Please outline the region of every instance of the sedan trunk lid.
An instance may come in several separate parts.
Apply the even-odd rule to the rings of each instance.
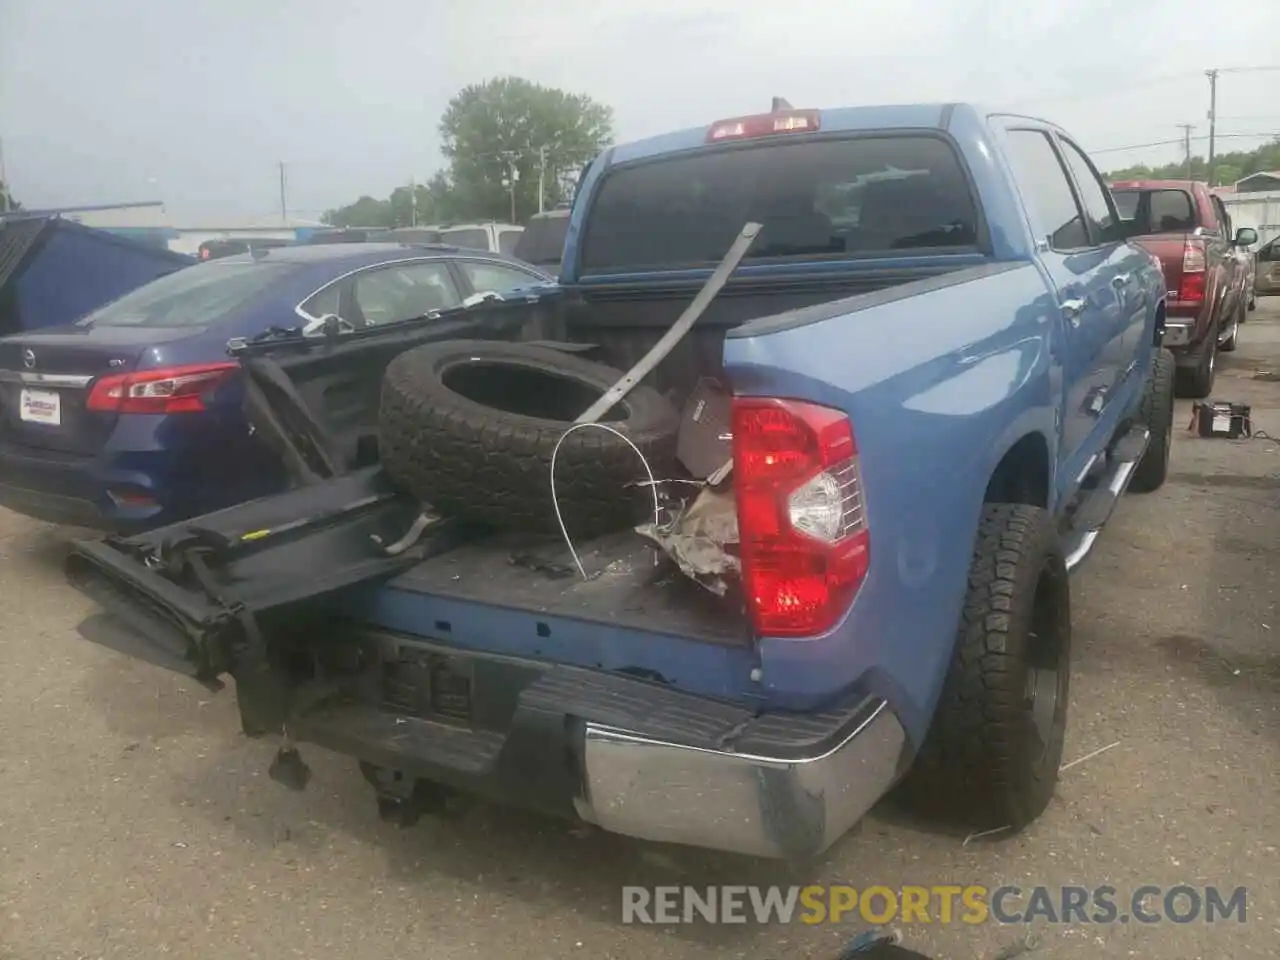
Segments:
[[[101,376],[132,372],[152,347],[193,335],[194,330],[179,328],[74,325],[0,339],[0,440],[15,445],[82,454],[97,453],[110,435],[117,419],[117,414],[86,410],[86,403],[92,383]]]

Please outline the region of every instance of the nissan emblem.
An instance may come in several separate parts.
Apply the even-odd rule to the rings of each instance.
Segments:
[[[33,369],[36,364],[36,358],[34,353],[30,348],[23,351],[23,365],[28,369]]]

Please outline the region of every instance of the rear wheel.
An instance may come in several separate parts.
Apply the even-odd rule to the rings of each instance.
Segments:
[[[1052,518],[1041,508],[1019,504],[986,504],[983,511],[968,579],[968,589],[953,657],[927,737],[903,786],[904,798],[920,812],[978,829],[1021,829],[1041,815],[1054,793],[1062,756],[1069,686],[1071,629],[1068,574]]]
[[[1189,398],[1200,399],[1208,397],[1212,390],[1216,375],[1217,333],[1215,328],[1206,337],[1193,354],[1195,365],[1179,366],[1176,372],[1176,385],[1178,395]]]
[[[1129,489],[1141,493],[1154,491],[1162,486],[1167,476],[1173,433],[1175,359],[1169,350],[1159,350],[1151,373],[1147,382],[1136,420],[1150,430],[1150,443],[1132,478]]]
[[[1246,305],[1243,298],[1237,307],[1234,315],[1228,338],[1220,344],[1219,349],[1223,352],[1234,352],[1238,344],[1238,338],[1239,326],[1245,322],[1246,310]]]

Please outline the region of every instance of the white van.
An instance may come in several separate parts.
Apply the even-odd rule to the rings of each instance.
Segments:
[[[439,233],[439,243],[465,248],[512,255],[518,240],[525,228],[512,224],[491,222],[487,223],[453,224],[432,227]]]

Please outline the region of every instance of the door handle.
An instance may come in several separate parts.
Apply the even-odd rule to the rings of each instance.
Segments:
[[[1128,273],[1121,273],[1112,278],[1111,283],[1116,286],[1122,286],[1128,283],[1131,275]]]
[[[1079,298],[1064,300],[1061,305],[1061,309],[1065,318],[1070,322],[1073,327],[1078,327],[1081,321],[1080,316],[1086,305],[1086,300]]]

